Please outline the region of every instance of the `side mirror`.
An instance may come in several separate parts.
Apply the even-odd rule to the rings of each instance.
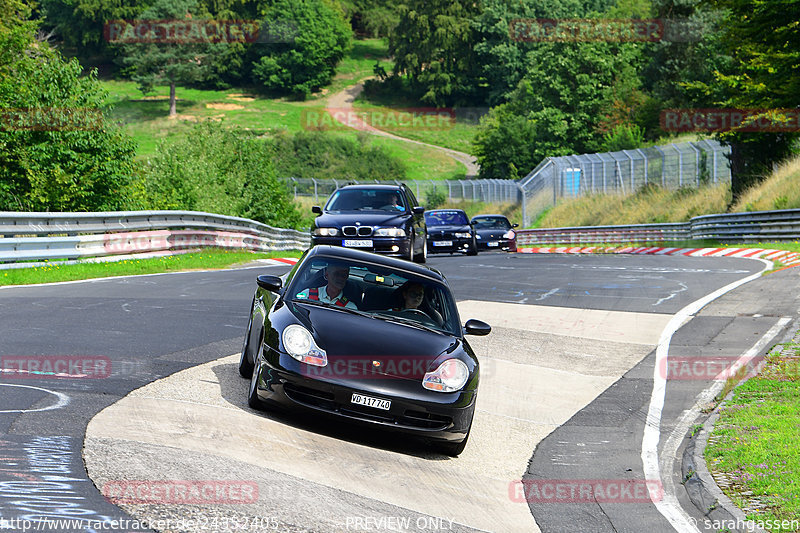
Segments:
[[[257,278],[257,285],[261,288],[274,293],[278,293],[282,287],[282,279],[279,277],[271,275],[259,275]]]
[[[515,228],[519,226],[519,224],[517,223],[515,223],[510,226],[513,228]]]
[[[417,215],[424,214],[425,210],[425,207],[419,206],[417,206],[412,209],[413,214]]]
[[[488,335],[491,331],[491,326],[484,322],[476,319],[469,319],[465,324],[464,328],[466,334],[472,335],[483,336]]]
[[[322,208],[319,206],[315,206],[312,206],[311,211],[316,214],[319,215],[323,214],[322,213]]]

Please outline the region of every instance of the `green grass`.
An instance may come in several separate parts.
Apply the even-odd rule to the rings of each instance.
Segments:
[[[436,111],[432,108],[425,108],[423,113],[414,113],[418,116],[425,119],[425,123],[415,122],[405,122],[405,113],[413,113],[413,109],[421,107],[419,103],[413,104],[390,103],[382,105],[374,100],[368,100],[361,96],[354,104],[354,109],[365,114],[370,124],[377,128],[394,134],[398,136],[448,148],[466,153],[471,153],[473,139],[478,131],[478,119],[460,119],[450,116],[448,110],[441,111],[444,118],[440,120],[435,117]],[[399,122],[396,126],[393,122]]]
[[[381,58],[385,69],[389,67],[386,44],[377,38],[355,42],[350,54],[340,64],[337,75],[332,84],[306,101],[296,101],[285,98],[271,98],[241,89],[217,90],[206,90],[178,87],[176,91],[178,117],[169,120],[168,86],[157,86],[149,95],[143,95],[134,82],[107,80],[100,82],[109,93],[107,105],[111,107],[110,117],[123,125],[124,130],[132,136],[137,145],[137,159],[144,160],[153,155],[162,140],[174,140],[186,135],[194,123],[205,120],[220,120],[230,127],[242,128],[266,137],[283,132],[296,133],[308,127],[307,112],[319,116],[323,111],[327,95],[337,92],[371,75],[376,58]],[[381,146],[391,155],[397,157],[406,166],[408,179],[451,179],[465,176],[465,167],[436,150],[391,139],[369,137],[367,142]],[[330,133],[356,139],[359,134],[353,130],[336,130]]]
[[[364,39],[354,41],[352,51],[337,65],[337,73],[332,83],[320,93],[314,97],[324,96],[328,94],[338,92],[366,78],[373,76],[375,63],[378,62],[388,73],[394,64],[388,56],[388,43],[382,39]]]
[[[757,376],[745,382],[735,389],[732,399],[726,402],[720,410],[720,416],[705,451],[705,456],[710,469],[731,482],[724,492],[740,507],[749,507],[755,503],[763,507],[762,511],[748,513],[748,519],[759,521],[774,520],[796,520],[800,514],[800,454],[796,453],[800,445],[800,347],[795,344],[788,344],[779,347],[768,356],[766,368]],[[770,531],[793,531],[776,527]]]
[[[178,271],[219,269],[247,263],[259,259],[279,257],[300,257],[301,251],[286,251],[263,253],[210,249],[201,252],[147,259],[131,259],[114,262],[65,264],[54,260],[45,266],[29,268],[12,269],[0,271],[0,285],[23,285],[129,275],[137,275]]]

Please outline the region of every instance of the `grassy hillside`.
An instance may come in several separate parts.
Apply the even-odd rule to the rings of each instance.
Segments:
[[[109,92],[108,105],[113,107],[111,116],[123,124],[126,131],[137,143],[137,158],[145,159],[154,154],[157,144],[164,140],[174,140],[185,136],[193,123],[204,120],[222,121],[227,125],[246,129],[267,136],[282,132],[297,132],[308,128],[323,111],[327,96],[350,86],[371,74],[377,60],[388,70],[391,65],[387,57],[387,45],[377,38],[355,42],[352,50],[339,66],[337,75],[332,84],[308,100],[303,102],[280,98],[270,98],[239,89],[221,91],[177,88],[177,118],[168,119],[168,86],[156,87],[151,94],[143,95],[131,81],[104,81],[103,85]],[[465,176],[465,167],[438,151],[396,140],[370,138],[369,142],[384,148],[405,165],[408,179],[456,179]],[[356,138],[357,131],[337,131],[330,134]]]

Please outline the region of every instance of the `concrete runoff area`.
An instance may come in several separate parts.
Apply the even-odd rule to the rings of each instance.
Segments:
[[[238,376],[238,354],[189,369],[144,386],[96,415],[87,428],[83,454],[89,475],[101,491],[106,483],[124,480],[238,479],[258,482],[259,498],[254,504],[204,506],[209,516],[269,516],[288,531],[367,531],[371,525],[399,520],[399,530],[418,530],[419,522],[433,524],[434,519],[449,531],[538,532],[527,502],[512,501],[509,487],[526,472],[532,451],[540,441],[586,406],[653,350],[660,333],[673,315],[572,309],[501,303],[466,301],[458,303],[462,319],[478,318],[497,327],[491,336],[468,338],[482,364],[481,386],[469,444],[458,458],[448,458],[419,443],[395,434],[365,431],[359,426],[314,421],[311,416],[255,411],[246,406],[247,381]],[[193,505],[124,504],[120,506],[137,518],[184,517],[200,513]],[[403,529],[401,517],[410,520],[411,529]]]

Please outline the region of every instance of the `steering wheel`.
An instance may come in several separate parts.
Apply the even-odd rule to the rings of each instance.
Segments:
[[[422,316],[423,317],[430,320],[430,318],[427,313],[418,309],[412,308],[405,308],[407,309],[402,309],[401,312],[405,313],[409,313]]]

